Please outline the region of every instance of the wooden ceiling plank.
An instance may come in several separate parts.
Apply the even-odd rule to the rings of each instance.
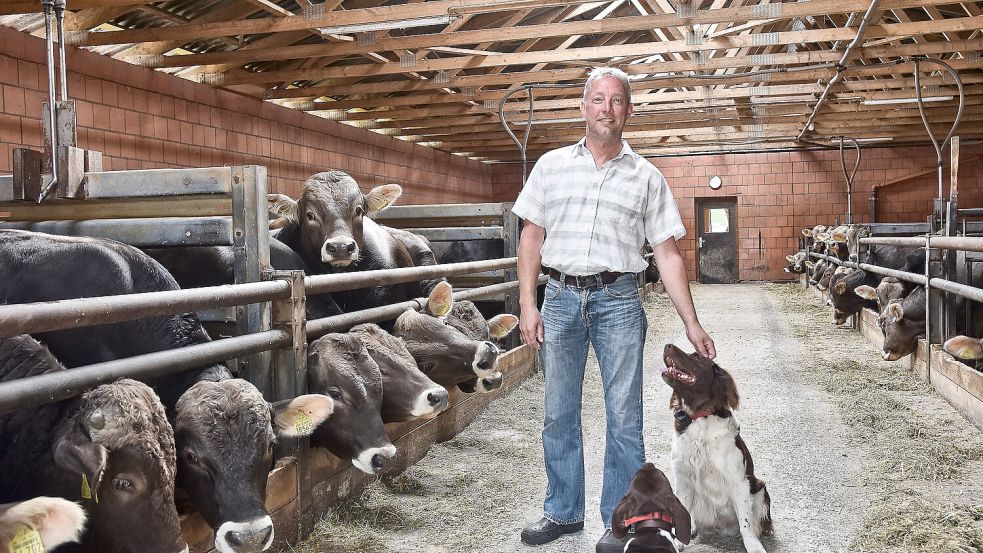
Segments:
[[[648,55],[673,51],[688,51],[752,46],[757,37],[725,37],[694,46],[687,45],[685,41],[675,41],[668,43],[640,43],[605,47],[579,48],[555,52],[541,51],[480,57],[464,56],[424,62],[417,70],[435,71],[468,67],[472,68],[565,61],[583,61],[609,58],[619,56]],[[284,80],[299,80],[393,74],[403,73],[406,69],[396,64],[367,67],[357,65],[331,68],[311,73],[280,71],[271,71],[229,81],[220,80],[215,84],[235,84],[273,82]],[[867,28],[868,37],[888,36],[900,34],[935,33],[943,29],[954,30],[983,29],[983,16],[937,21],[871,26]],[[827,41],[831,38],[852,39],[853,29],[822,29],[776,34],[775,41],[782,44],[793,44],[803,42]]]
[[[67,6],[70,10],[80,10],[84,9],[129,6],[131,7],[150,3],[152,0],[70,0]],[[42,7],[39,0],[6,0],[0,4],[0,16],[5,15],[37,13],[42,13]]]

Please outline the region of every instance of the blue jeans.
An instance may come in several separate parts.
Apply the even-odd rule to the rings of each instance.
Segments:
[[[581,425],[582,393],[588,344],[592,344],[599,364],[604,393],[607,423],[603,482],[600,511],[604,526],[610,528],[612,511],[628,490],[632,477],[645,461],[642,433],[642,359],[647,325],[634,276],[625,274],[609,285],[589,288],[566,286],[554,279],[548,281],[543,307],[544,341],[539,354],[545,378],[545,419],[542,435],[548,483],[544,505],[545,517],[560,525],[584,521],[585,501],[583,443]]]

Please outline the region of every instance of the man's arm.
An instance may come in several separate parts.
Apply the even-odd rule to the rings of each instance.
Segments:
[[[519,287],[520,320],[519,325],[522,338],[525,343],[538,350],[544,339],[544,331],[541,316],[538,308],[536,294],[537,281],[541,270],[541,251],[545,238],[545,232],[544,228],[525,220],[521,233],[518,250],[517,272]]]
[[[659,269],[661,277],[667,293],[683,322],[686,330],[687,337],[694,346],[698,352],[712,359],[717,355],[713,341],[701,326],[693,303],[684,262],[674,239],[670,238],[653,247],[653,257]]]

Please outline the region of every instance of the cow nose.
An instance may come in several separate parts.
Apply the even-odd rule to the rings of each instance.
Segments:
[[[343,247],[347,250],[348,253],[352,253],[356,250],[355,249],[356,246],[354,242],[352,242],[347,244]]]
[[[477,362],[477,367],[482,370],[486,370],[490,369],[492,365],[491,361],[487,360],[488,359],[484,359]]]
[[[236,531],[230,531],[226,533],[226,541],[236,549],[249,547],[248,551],[261,551],[262,546],[265,545],[273,530],[273,526],[270,526],[251,533]]]
[[[385,465],[387,459],[379,454],[377,454],[372,457],[371,462],[373,468],[377,471],[382,469]]]
[[[439,405],[447,400],[447,393],[445,389],[440,392],[432,392],[427,395],[427,400],[430,406],[435,406]]]

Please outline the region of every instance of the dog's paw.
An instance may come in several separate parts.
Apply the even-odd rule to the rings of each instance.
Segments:
[[[687,545],[683,543],[678,540],[674,539],[673,542],[674,547],[675,546],[676,550],[680,552],[686,549]]]

